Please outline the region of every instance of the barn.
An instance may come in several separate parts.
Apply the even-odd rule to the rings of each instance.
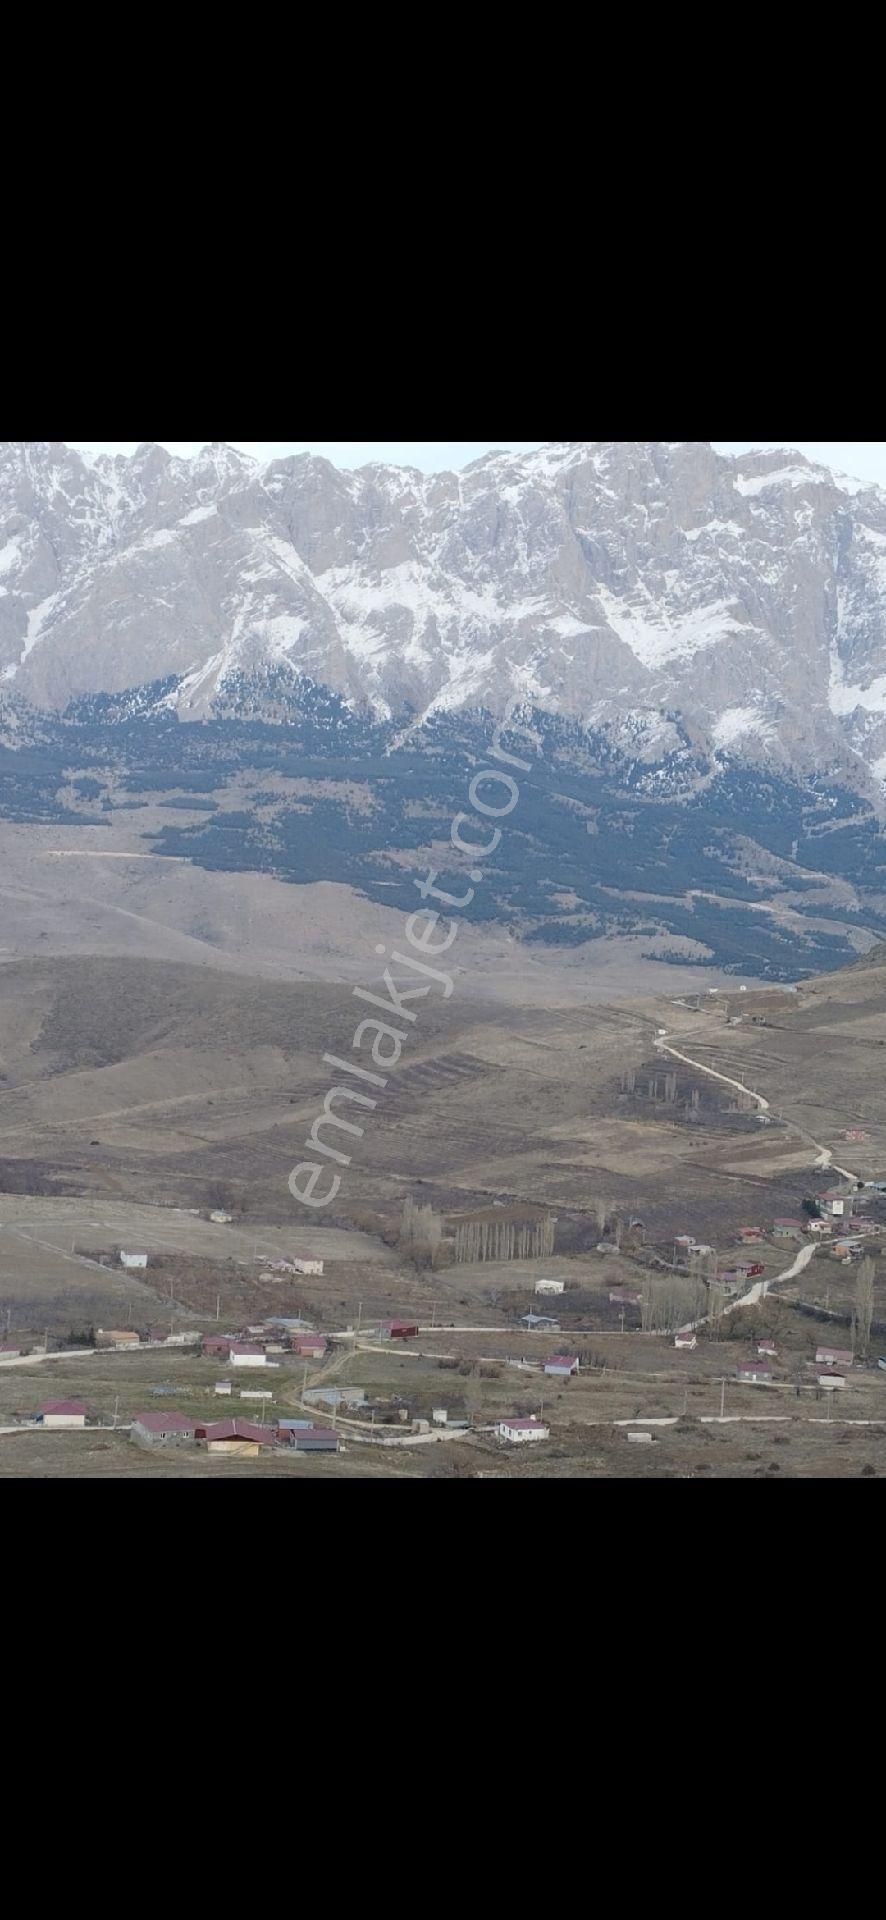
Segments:
[[[385,1339],[402,1340],[417,1338],[419,1334],[419,1324],[411,1320],[400,1319],[396,1318],[382,1323],[379,1329],[380,1336]]]

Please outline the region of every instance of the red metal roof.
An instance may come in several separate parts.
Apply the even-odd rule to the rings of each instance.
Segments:
[[[55,1415],[88,1416],[88,1408],[83,1404],[70,1401],[56,1401],[46,1402],[39,1410],[42,1415]]]
[[[529,1431],[540,1430],[545,1424],[533,1416],[532,1418],[505,1418],[499,1423],[511,1430]]]
[[[233,1342],[230,1347],[231,1354],[246,1357],[259,1357],[263,1355],[266,1350],[262,1347]]]
[[[211,1442],[238,1439],[256,1442],[270,1446],[275,1444],[273,1430],[235,1419],[205,1425],[201,1424],[195,1429],[197,1437]]]
[[[195,1422],[178,1412],[170,1411],[165,1413],[153,1412],[141,1413],[136,1416],[136,1423],[148,1431],[156,1433],[194,1431]]]
[[[545,1364],[548,1367],[567,1368],[571,1370],[579,1366],[579,1360],[578,1356],[570,1355],[557,1355],[549,1359]]]

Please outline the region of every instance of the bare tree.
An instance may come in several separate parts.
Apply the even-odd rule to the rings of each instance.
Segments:
[[[598,1199],[594,1205],[594,1214],[598,1228],[601,1234],[605,1233],[610,1218],[613,1202],[609,1199]]]

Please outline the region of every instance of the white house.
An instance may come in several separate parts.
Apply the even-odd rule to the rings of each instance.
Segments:
[[[86,1406],[76,1402],[55,1400],[46,1403],[40,1410],[40,1415],[44,1429],[63,1430],[84,1429],[87,1423],[88,1411]]]
[[[551,1297],[565,1295],[565,1282],[547,1279],[537,1281],[535,1288],[535,1295],[540,1296]]]
[[[324,1261],[313,1260],[295,1259],[292,1264],[295,1272],[300,1275],[322,1277],[324,1273]]]
[[[690,1328],[677,1333],[675,1337],[675,1347],[679,1350],[694,1351],[697,1347],[697,1336]]]
[[[242,1345],[233,1345],[230,1350],[230,1364],[235,1368],[264,1368],[268,1364],[266,1351],[258,1347]]]
[[[498,1428],[498,1437],[504,1442],[514,1445],[526,1444],[550,1439],[550,1428],[535,1418],[518,1419],[518,1417],[501,1421]]]
[[[130,1253],[121,1250],[120,1259],[122,1266],[128,1270],[147,1270],[149,1256],[145,1253]]]

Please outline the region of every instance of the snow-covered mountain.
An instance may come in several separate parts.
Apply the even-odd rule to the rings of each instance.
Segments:
[[[224,705],[227,689],[291,669],[377,716],[411,725],[430,715],[480,708],[501,712],[515,699],[611,732],[653,762],[681,743],[807,771],[825,767],[868,789],[886,784],[886,494],[833,475],[792,452],[721,457],[705,442],[559,442],[528,455],[491,454],[461,474],[427,475],[377,464],[349,474],[307,455],[259,466],[220,443],[187,462],[146,443],[130,458],[89,458],[59,443],[0,444],[0,694],[55,711],[84,693],[118,693],[173,678],[172,703],[182,720],[201,720]]]

